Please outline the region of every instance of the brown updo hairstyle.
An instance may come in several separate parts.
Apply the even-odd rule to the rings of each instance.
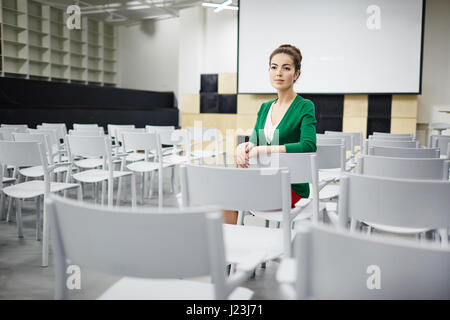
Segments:
[[[271,53],[269,61],[269,68],[273,56],[277,54],[283,53],[289,55],[293,60],[295,68],[295,71],[299,71],[299,76],[300,78],[301,71],[301,67],[302,55],[299,49],[296,47],[289,44],[282,44],[276,49]],[[294,81],[295,82],[298,78]]]

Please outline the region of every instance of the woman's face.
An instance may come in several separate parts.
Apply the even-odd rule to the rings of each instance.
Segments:
[[[270,65],[270,70],[269,74],[271,83],[274,88],[278,90],[285,90],[293,86],[294,81],[299,77],[299,72],[295,70],[293,59],[289,54],[280,53],[273,56]]]

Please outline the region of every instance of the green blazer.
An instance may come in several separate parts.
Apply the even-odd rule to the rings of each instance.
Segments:
[[[263,103],[258,111],[257,120],[253,131],[249,141],[256,145],[285,145],[286,153],[316,152],[316,127],[315,108],[313,102],[298,95],[297,95],[281,120],[275,131],[274,136],[272,140],[272,144],[267,142],[264,132],[264,127],[268,113],[272,104],[276,99]],[[292,190],[303,198],[309,197],[309,184],[306,183],[302,184],[292,184]]]

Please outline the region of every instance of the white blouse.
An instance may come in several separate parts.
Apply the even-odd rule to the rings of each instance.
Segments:
[[[273,125],[272,122],[271,116],[272,114],[273,106],[275,102],[273,102],[268,112],[264,128],[264,132],[266,139],[268,143],[271,143],[272,140],[275,132],[282,118],[280,119],[276,125]]]

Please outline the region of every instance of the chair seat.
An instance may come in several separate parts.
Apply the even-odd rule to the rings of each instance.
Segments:
[[[44,194],[45,190],[45,182],[41,180],[34,180],[30,181],[3,188],[3,192],[7,195],[14,198],[19,198],[24,199],[29,198],[33,198]],[[79,184],[67,183],[52,182],[50,185],[50,192],[57,192],[72,188],[75,188],[80,186]]]
[[[76,180],[81,182],[92,183],[103,181],[109,179],[109,170],[92,169],[90,170],[89,170],[73,174],[73,178]],[[132,174],[131,172],[121,171],[113,171],[113,178],[116,178],[124,176],[130,175]]]
[[[30,167],[22,169],[19,170],[20,174],[24,175],[23,176],[35,178],[40,177],[42,177],[44,174],[42,166],[33,166],[35,167]],[[52,172],[56,173],[67,172],[68,170],[68,166],[60,166],[62,167],[58,167]]]
[[[170,155],[168,156],[164,156],[163,161],[165,163],[172,165],[177,165],[186,163],[190,163],[190,161],[200,159],[200,157],[192,157],[191,155],[190,159],[188,156]]]
[[[263,257],[265,261],[273,260],[279,257],[283,254],[283,234],[282,229],[269,228],[224,224],[223,227],[226,257],[227,263],[239,263],[246,262],[251,255],[257,255]]]
[[[125,277],[117,282],[103,293],[98,299],[103,300],[214,300],[214,289],[211,283],[175,279],[173,280],[166,279],[162,280],[144,279]],[[239,287],[228,297],[233,300],[248,300],[254,295],[252,290],[245,288]]]
[[[281,210],[277,210],[275,211],[251,211],[252,214],[256,217],[266,220],[281,222],[283,219],[282,212]],[[313,209],[312,202],[310,204],[305,207],[304,208],[295,218],[293,221],[303,220],[312,217],[313,213]],[[319,205],[319,212],[325,209],[325,203],[320,202]]]
[[[338,185],[326,185],[319,193],[319,200],[324,200],[331,199],[335,198],[339,196],[339,190],[340,186]]]
[[[15,181],[16,180],[15,178],[7,177],[3,177],[2,183],[10,183]]]
[[[216,156],[216,153],[215,151],[211,150],[195,150],[191,152],[191,155],[194,157],[214,157]],[[226,153],[223,151],[219,151],[217,154],[219,154],[220,155]]]
[[[89,159],[85,159],[79,160],[74,162],[75,165],[81,168],[88,169],[90,169],[98,167],[103,165],[103,159],[97,158],[87,158]]]
[[[339,169],[320,169],[319,172],[319,181],[327,181],[331,179],[334,179],[339,180],[341,172],[341,170]]]
[[[159,169],[159,163],[144,161],[138,161],[140,162],[135,162],[128,165],[127,166],[128,169],[137,172],[147,172],[154,171]],[[171,165],[163,163],[163,168],[167,168]]]
[[[145,154],[137,153],[131,153],[125,157],[125,160],[128,162],[133,162],[145,160]]]

